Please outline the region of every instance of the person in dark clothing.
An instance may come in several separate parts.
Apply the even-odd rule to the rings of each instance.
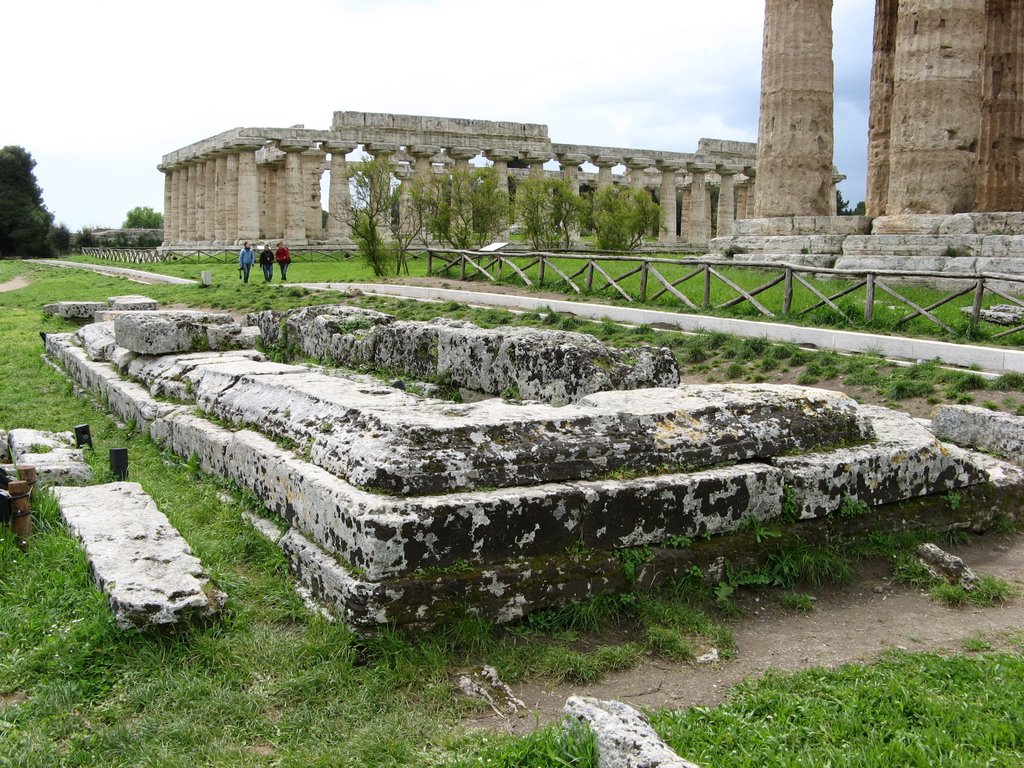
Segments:
[[[291,260],[289,249],[281,242],[279,242],[275,253],[275,258],[280,268],[282,282],[287,282],[287,271]]]
[[[265,278],[265,282],[270,283],[272,279],[274,260],[274,254],[268,242],[264,246],[260,254],[259,262]]]
[[[238,266],[242,273],[244,283],[248,283],[250,271],[251,267],[255,261],[255,257],[252,249],[250,243],[245,242],[242,250],[240,251],[238,259]]]

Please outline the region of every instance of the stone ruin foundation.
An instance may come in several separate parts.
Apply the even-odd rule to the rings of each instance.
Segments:
[[[298,580],[353,628],[367,631],[385,624],[420,626],[435,624],[467,610],[498,622],[517,620],[530,612],[601,594],[647,588],[683,575],[727,552],[730,558],[757,558],[759,548],[750,526],[767,521],[813,538],[855,503],[865,510],[849,526],[982,527],[997,514],[1019,508],[1024,473],[1008,464],[941,442],[912,417],[883,408],[862,406],[840,393],[793,386],[745,385],[679,385],[660,349],[607,350],[587,336],[520,329],[487,330],[448,321],[403,324],[385,315],[337,306],[249,316],[264,332],[264,345],[298,353],[418,376],[458,375],[487,367],[504,372],[490,387],[537,378],[537,400],[488,400],[460,404],[403,390],[368,375],[292,362],[272,362],[256,348],[216,348],[210,339],[251,339],[254,327],[234,327],[229,317],[168,312],[126,313],[73,334],[47,334],[46,351],[79,385],[101,397],[115,417],[146,431],[156,442],[255,493],[269,511],[289,524],[279,541]],[[646,561],[627,576],[621,550],[640,547]],[[167,337],[193,339],[193,349],[166,348]],[[954,511],[943,497],[953,490],[961,499]]]

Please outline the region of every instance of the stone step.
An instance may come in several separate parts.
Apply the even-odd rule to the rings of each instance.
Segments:
[[[30,465],[36,468],[37,482],[41,485],[89,483],[94,475],[91,466],[87,463],[82,449],[75,447],[75,438],[71,432],[54,433],[30,429],[14,428],[7,435],[10,455],[14,465]]]
[[[217,615],[227,597],[214,586],[184,540],[138,483],[119,482],[85,487],[55,486],[53,490],[60,504],[61,515],[71,532],[83,545],[96,586],[107,595],[118,626],[122,629],[140,631],[171,628]]]

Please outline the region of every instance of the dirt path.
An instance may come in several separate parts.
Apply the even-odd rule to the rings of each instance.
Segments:
[[[31,282],[21,275],[12,279],[2,283],[0,283],[0,293],[13,291],[28,286]]]
[[[1005,646],[1007,636],[1024,630],[1024,599],[1017,597],[1002,606],[989,608],[948,608],[932,600],[928,594],[893,583],[884,564],[868,570],[853,586],[841,592],[816,594],[815,610],[806,616],[788,612],[771,603],[773,597],[746,595],[742,601],[746,617],[730,625],[738,648],[733,658],[707,667],[650,659],[637,669],[611,675],[593,685],[549,685],[533,683],[511,686],[531,710],[527,716],[505,720],[493,715],[471,721],[469,725],[521,734],[560,717],[567,696],[584,695],[621,700],[641,708],[678,708],[696,705],[713,706],[722,703],[729,688],[742,680],[762,675],[767,669],[794,670],[871,661],[886,649],[963,651],[963,641],[982,637],[995,647]],[[1019,587],[1024,586],[1024,535],[1009,537],[988,535],[963,548],[951,549],[979,573],[995,576]]]

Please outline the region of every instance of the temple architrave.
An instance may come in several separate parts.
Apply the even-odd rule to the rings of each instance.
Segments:
[[[1017,0],[876,0],[865,217],[835,217],[833,151],[832,0],[766,0],[755,218],[734,223],[731,237],[715,239],[710,249],[744,261],[775,260],[843,268],[909,268],[958,272],[1024,272],[1024,4]]]
[[[546,125],[439,117],[343,111],[335,112],[330,130],[291,128],[235,128],[165,155],[158,167],[164,173],[165,249],[224,246],[263,239],[284,241],[290,244],[349,245],[350,239],[343,217],[329,214],[349,206],[348,159],[357,148],[374,157],[390,157],[398,179],[432,174],[487,161],[506,184],[531,176],[563,176],[576,188],[599,189],[612,184],[631,184],[648,190],[659,200],[673,199],[675,205],[663,205],[660,243],[704,248],[712,235],[712,220],[726,233],[734,220],[753,216],[756,144],[703,138],[694,153],[658,150],[552,143]],[[321,180],[327,173],[328,205],[323,206]],[[545,164],[556,160],[561,170],[545,170]],[[322,207],[329,213],[324,227]]]

